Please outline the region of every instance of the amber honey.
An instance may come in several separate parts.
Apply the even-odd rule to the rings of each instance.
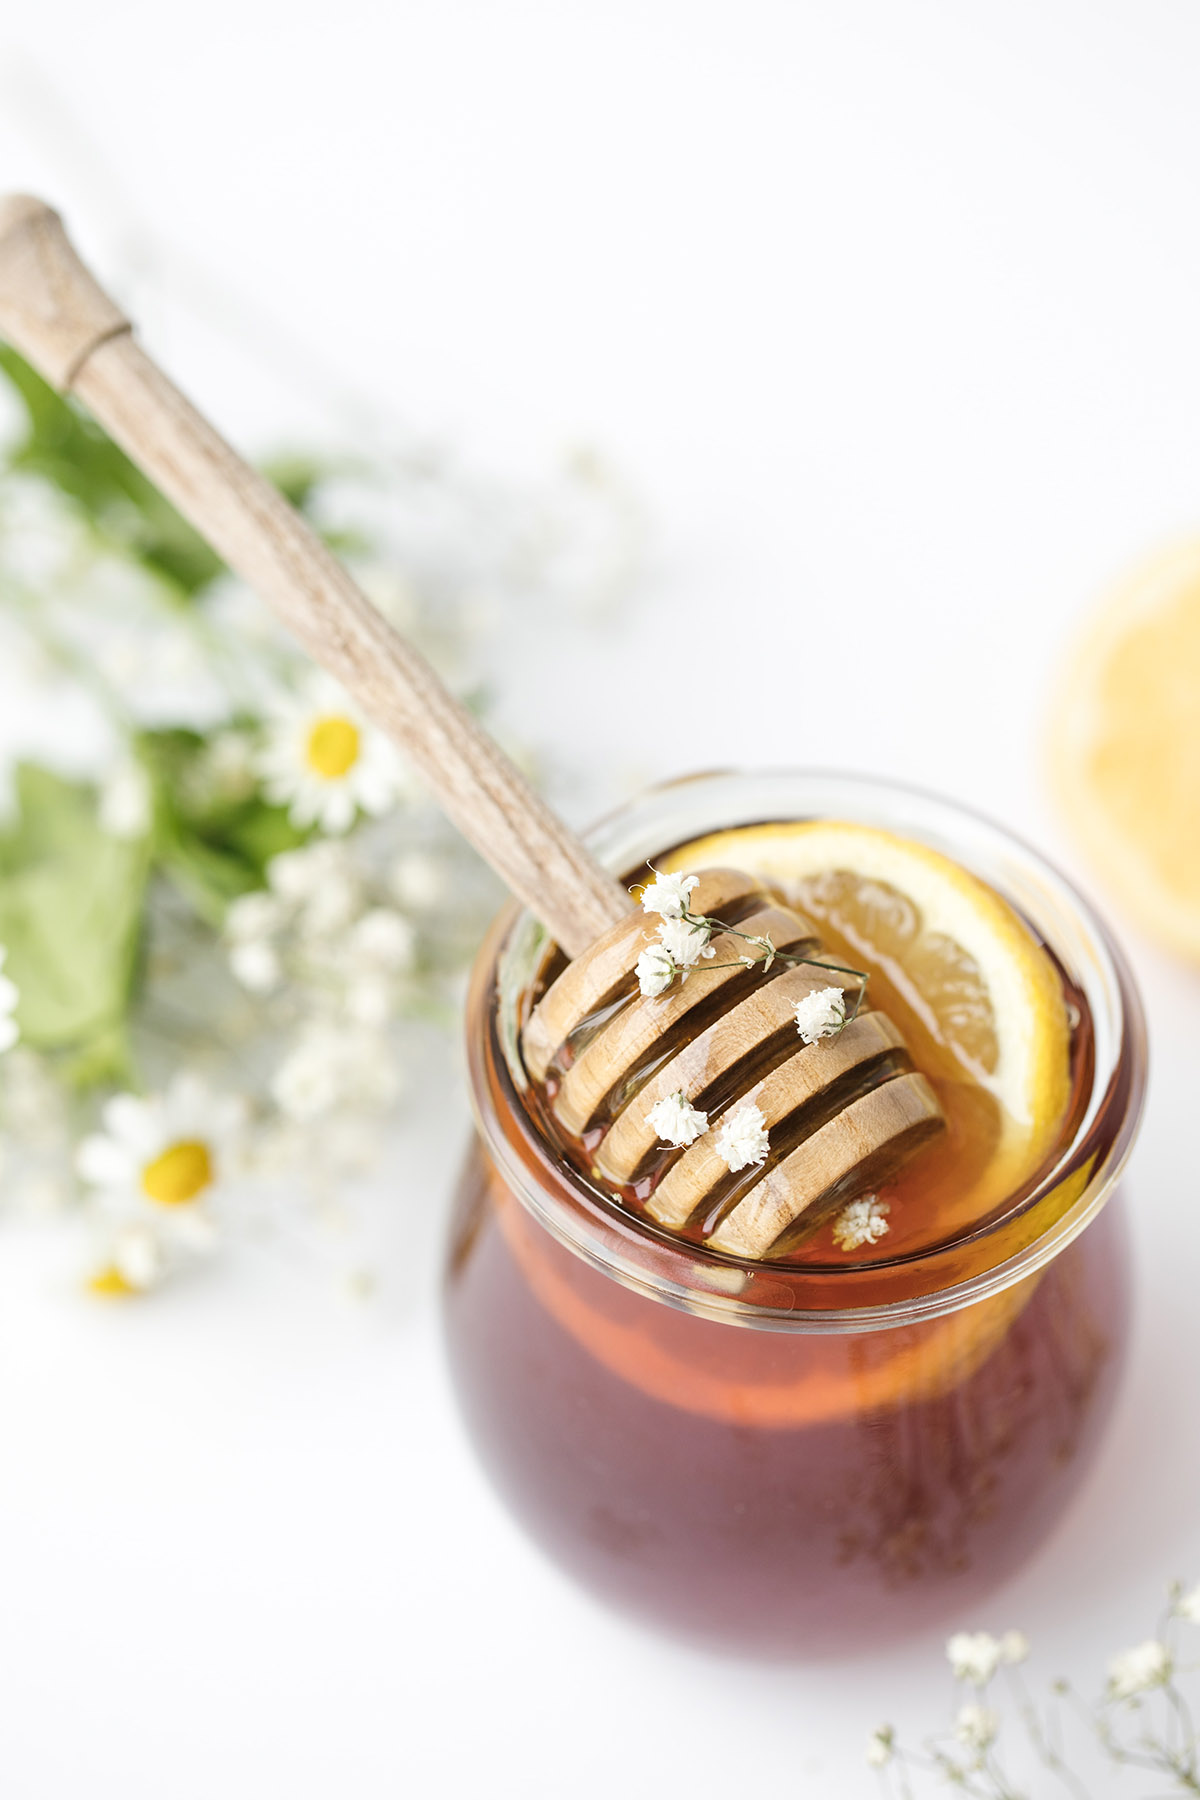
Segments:
[[[600,1596],[667,1629],[756,1655],[819,1656],[957,1618],[1032,1553],[1082,1480],[1109,1411],[1126,1339],[1130,1271],[1119,1212],[1103,1203],[1136,1123],[1142,1081],[1137,1005],[1118,962],[1110,986],[1082,977],[1099,929],[1086,915],[1055,935],[1033,877],[1025,899],[1057,961],[1072,1024],[1070,1100],[1046,1168],[980,1213],[975,1206],[995,1126],[985,1105],[944,1069],[886,967],[872,968],[872,1002],[894,1010],[915,1060],[928,1055],[949,1124],[944,1140],[897,1176],[891,1195],[895,1230],[871,1251],[839,1257],[823,1229],[761,1265],[742,1265],[652,1225],[636,1192],[613,1194],[589,1176],[587,1144],[564,1144],[512,1061],[513,1030],[495,977],[504,924],[482,956],[471,1003],[468,1044],[481,1129],[460,1188],[448,1282],[447,1329],[452,1370],[470,1432],[501,1494],[545,1549]],[[645,854],[684,836],[655,818]],[[856,946],[828,939],[825,948],[853,964]]]

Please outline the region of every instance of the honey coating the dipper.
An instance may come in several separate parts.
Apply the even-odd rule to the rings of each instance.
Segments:
[[[570,964],[551,964],[527,1014],[522,1047],[545,1128],[579,1172],[649,1224],[737,1259],[831,1261],[891,1256],[971,1230],[1037,1176],[1069,1111],[1083,1050],[1073,1039],[1061,973],[1020,917],[995,891],[929,847],[866,827],[816,821],[743,828],[679,847],[632,886],[644,901]]]

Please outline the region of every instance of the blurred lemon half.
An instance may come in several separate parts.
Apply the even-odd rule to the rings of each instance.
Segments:
[[[1052,781],[1069,826],[1115,899],[1150,936],[1189,959],[1200,962],[1200,539],[1180,544],[1137,569],[1091,621],[1066,664],[1051,712],[1050,755]]]

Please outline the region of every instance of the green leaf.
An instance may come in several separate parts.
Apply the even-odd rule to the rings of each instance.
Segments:
[[[18,823],[0,836],[0,940],[9,950],[5,970],[17,984],[20,995],[17,1018],[24,1040],[39,1050],[72,1052],[79,1069],[95,1077],[123,1068],[125,1026],[140,940],[140,923],[149,863],[149,844],[118,841],[100,830],[94,793],[33,765],[23,765],[17,770]]]
[[[256,792],[239,798],[205,797],[202,770],[208,747],[201,734],[179,728],[142,734],[139,750],[154,780],[157,797],[157,861],[204,922],[219,930],[231,900],[265,884],[265,864],[271,857],[305,842],[310,834],[291,825],[285,809],[268,803]]]
[[[21,442],[8,454],[9,467],[44,478],[72,500],[120,548],[190,597],[211,583],[224,567],[219,557],[135,465],[74,402],[60,395],[10,349],[0,346],[0,367],[24,406],[28,426]]]

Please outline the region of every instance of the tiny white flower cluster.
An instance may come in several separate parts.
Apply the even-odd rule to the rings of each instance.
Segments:
[[[865,1757],[868,1766],[879,1768],[885,1767],[893,1758],[895,1743],[895,1732],[892,1726],[885,1724],[876,1728],[868,1736]]]
[[[754,1101],[747,1101],[724,1116],[716,1141],[716,1150],[732,1173],[750,1166],[759,1166],[765,1161],[769,1147],[768,1131],[764,1114]]]
[[[1192,1623],[1200,1623],[1200,1583],[1184,1593],[1175,1592],[1173,1606],[1175,1616]]]
[[[837,1035],[847,1023],[846,1001],[843,990],[835,986],[829,986],[809,993],[794,1004],[795,1019],[801,1041],[810,1046],[822,1039]]]
[[[1167,1645],[1156,1639],[1149,1639],[1113,1657],[1108,1666],[1108,1688],[1113,1699],[1126,1700],[1164,1684],[1170,1679],[1173,1669],[1173,1659]]]
[[[732,1173],[763,1162],[769,1150],[769,1136],[764,1113],[751,1099],[724,1115],[715,1140],[715,1149]],[[661,1140],[676,1147],[688,1147],[708,1131],[708,1115],[691,1104],[681,1089],[658,1101],[645,1116]]]
[[[955,1679],[979,1687],[986,1686],[1001,1665],[1015,1665],[1024,1661],[1029,1653],[1029,1643],[1024,1634],[1017,1630],[1008,1630],[999,1639],[986,1632],[959,1632],[948,1638],[945,1651]]]
[[[101,828],[110,836],[122,841],[134,841],[144,837],[149,830],[153,819],[153,794],[149,778],[144,768],[131,756],[126,755],[116,761],[101,783],[98,798],[98,818]]]
[[[850,1202],[838,1216],[833,1225],[833,1237],[837,1247],[848,1252],[878,1242],[889,1231],[888,1216],[891,1206],[874,1195],[867,1195]]]
[[[655,879],[641,891],[641,906],[648,915],[658,916],[657,941],[640,952],[635,969],[640,991],[644,997],[656,997],[667,989],[678,974],[684,975],[702,959],[710,958],[715,954],[710,944],[713,929],[711,923],[698,921],[688,916],[688,898],[698,884],[698,877],[655,873]]]
[[[285,978],[322,989],[329,997],[340,996],[342,1010],[360,1024],[384,1025],[395,1009],[402,979],[414,970],[417,936],[413,923],[392,906],[373,904],[364,870],[350,847],[322,839],[306,847],[276,856],[267,867],[269,889],[245,894],[230,905],[226,920],[230,967],[241,984],[254,995],[267,996],[284,986]]]
[[[688,909],[688,902],[691,894],[699,884],[699,878],[694,875],[662,874],[655,871],[655,879],[641,890],[641,904],[645,913],[671,919],[680,919]]]
[[[747,969],[769,971],[776,960],[796,962],[809,960],[778,950],[768,936],[748,936],[712,917],[691,912],[688,901],[700,882],[696,875],[663,874],[656,871],[653,880],[640,891],[643,912],[657,917],[656,942],[649,943],[638,956],[635,968],[640,994],[653,999],[667,990],[678,975],[685,981],[693,966],[716,955],[710,939],[718,929],[741,938],[761,954],[744,954],[735,959]],[[809,992],[793,1004],[796,1026],[802,1042],[809,1045],[838,1034],[848,1023],[846,996],[842,988],[829,985]]]
[[[996,1739],[1000,1724],[999,1715],[996,1710],[973,1701],[964,1703],[958,1710],[955,1721],[955,1736],[962,1743],[976,1752],[986,1751]]]
[[[645,1117],[661,1140],[675,1147],[688,1147],[708,1130],[708,1114],[692,1106],[682,1091],[678,1090],[655,1103]]]
[[[16,984],[2,972],[7,956],[7,949],[0,944],[0,1054],[11,1049],[18,1041],[20,1034],[15,1015],[20,996]]]
[[[1200,1587],[1172,1583],[1168,1590],[1169,1605],[1158,1633],[1110,1658],[1104,1690],[1090,1708],[1065,1680],[1056,1681],[1053,1690],[1090,1724],[1090,1738],[1118,1772],[1133,1763],[1164,1777],[1164,1786],[1195,1793],[1200,1745],[1179,1679],[1200,1667],[1184,1656],[1175,1625],[1200,1626]],[[869,1766],[882,1770],[894,1762],[901,1792],[914,1796],[911,1773],[924,1770],[959,1790],[995,1800],[1017,1792],[998,1749],[1002,1720],[998,1707],[986,1704],[987,1690],[1000,1670],[1026,1661],[1030,1643],[1021,1631],[1009,1630],[998,1638],[986,1632],[958,1632],[947,1641],[946,1652],[955,1678],[976,1690],[959,1704],[949,1733],[930,1736],[916,1754],[902,1746],[892,1725],[881,1725],[868,1736],[864,1756]],[[1030,1748],[1071,1792],[1095,1791],[1082,1768],[1077,1777],[1068,1761],[1060,1718],[1052,1707],[1042,1718],[1017,1677],[1011,1677],[1013,1699]],[[970,1754],[965,1762],[958,1745]]]

